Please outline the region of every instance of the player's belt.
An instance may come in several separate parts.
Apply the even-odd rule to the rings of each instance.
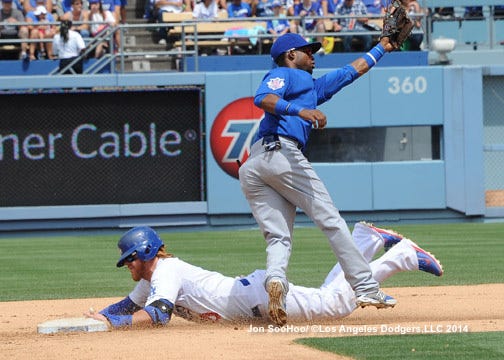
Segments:
[[[267,135],[263,137],[262,141],[262,145],[264,149],[266,152],[275,151],[281,149],[281,145],[279,137],[276,133],[271,135]]]
[[[288,136],[282,135],[277,135],[281,138],[285,139],[294,143],[298,149],[302,150],[302,145],[299,141],[294,138]]]
[[[286,140],[294,143],[298,149],[302,149],[302,146],[300,142],[295,139],[288,136],[275,134],[270,134],[272,135],[267,135],[263,137],[262,141],[262,145],[265,151],[270,152],[268,151],[273,151],[281,149],[281,141],[280,139]]]

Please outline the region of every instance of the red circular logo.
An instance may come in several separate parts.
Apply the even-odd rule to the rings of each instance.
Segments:
[[[225,172],[234,178],[238,178],[238,161],[242,163],[248,158],[253,138],[259,126],[260,121],[264,115],[264,111],[253,104],[253,97],[246,97],[234,101],[225,106],[219,113],[215,119],[210,134],[210,144],[213,155],[216,161]]]

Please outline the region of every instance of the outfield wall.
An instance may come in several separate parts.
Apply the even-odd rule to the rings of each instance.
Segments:
[[[157,226],[233,225],[254,224],[237,179],[233,175],[237,170],[236,160],[244,160],[260,116],[251,99],[265,71],[163,74],[31,77],[0,77],[0,89],[18,89],[18,95],[11,91],[0,95],[0,143],[2,152],[0,194],[0,230],[87,227],[126,227],[141,223]],[[384,128],[387,141],[396,142],[395,130],[422,127],[440,129],[439,158],[423,157],[419,160],[320,162],[313,163],[341,211],[349,216],[395,220],[481,220],[504,216],[504,208],[494,206],[489,210],[485,203],[486,176],[501,177],[503,171],[485,168],[486,151],[494,151],[499,157],[504,141],[499,138],[490,147],[484,143],[485,106],[497,107],[492,119],[493,131],[503,131],[502,113],[495,103],[484,98],[484,84],[489,82],[504,90],[504,67],[450,66],[438,67],[377,68],[320,107],[328,116],[328,132],[338,128],[369,129]],[[39,122],[32,120],[31,102],[13,101],[15,95],[28,98],[41,88],[51,89],[36,107],[44,112]],[[177,99],[188,89],[194,90],[201,106],[193,113],[189,105],[186,112],[177,113],[185,98]],[[82,102],[100,110],[81,111],[75,105],[80,93]],[[156,94],[135,104],[135,92]],[[499,91],[487,91],[485,96],[499,98]],[[329,70],[321,69],[314,72],[316,78]],[[93,187],[93,196],[86,196],[87,186]],[[69,158],[58,163],[60,152]],[[61,90],[78,85],[81,90]],[[430,147],[419,145],[421,153]],[[59,196],[55,203],[51,191]],[[158,194],[150,197],[149,189]],[[18,149],[13,145],[17,135]],[[21,194],[15,194],[17,185]]]

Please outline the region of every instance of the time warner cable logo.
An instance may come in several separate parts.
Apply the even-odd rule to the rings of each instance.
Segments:
[[[194,142],[199,137],[194,129],[186,129],[183,134],[176,130],[159,130],[154,122],[149,124],[148,129],[139,130],[126,123],[112,131],[106,126],[104,130],[92,123],[79,124],[72,129],[64,131],[57,131],[45,133],[35,131],[26,134],[24,131],[5,134],[0,133],[0,161],[8,160],[56,160],[59,154],[70,154],[80,159],[92,159],[97,158],[110,159],[123,157],[127,158],[154,157],[158,156],[171,157],[181,156],[183,141]]]
[[[210,140],[210,145],[214,158],[223,171],[235,178],[238,178],[238,165],[237,161],[245,162],[249,155],[253,139],[258,129],[260,121],[264,115],[263,111],[255,106],[253,102],[253,97],[246,97],[234,101],[224,107],[220,112],[215,119],[211,129]]]

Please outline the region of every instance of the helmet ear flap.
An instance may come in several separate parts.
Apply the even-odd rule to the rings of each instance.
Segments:
[[[156,255],[151,255],[152,250],[153,252],[153,247],[152,243],[143,244],[143,245],[137,249],[137,256],[141,259],[139,260],[146,261],[151,259]],[[157,253],[157,248],[156,251]]]
[[[152,248],[152,244],[148,244],[147,248],[146,246],[145,252],[144,250],[146,256],[150,256],[149,255],[153,249]]]

